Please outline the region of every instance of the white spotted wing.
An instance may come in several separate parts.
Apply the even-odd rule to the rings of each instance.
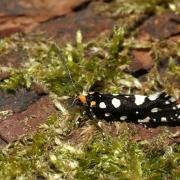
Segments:
[[[121,121],[131,121],[141,123],[148,123],[152,122],[153,123],[176,122],[180,122],[180,106],[173,97],[170,96],[165,93],[166,92],[163,92],[159,93],[153,94],[149,96],[135,95],[110,94],[103,94],[99,93],[89,94],[87,96],[87,101],[89,105],[91,100],[92,101],[96,101],[96,106],[92,107],[89,107],[94,114],[95,114],[97,118],[103,118],[110,121],[112,120]]]

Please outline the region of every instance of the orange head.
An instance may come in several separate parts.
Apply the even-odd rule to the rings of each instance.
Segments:
[[[82,104],[86,104],[87,103],[86,96],[84,95],[79,95],[78,100],[79,98],[79,100]]]
[[[96,106],[96,101],[95,101],[91,99],[89,99],[89,96],[83,95],[82,94],[78,96],[78,101],[79,99],[78,103],[79,101],[79,105],[83,105],[88,106],[88,104],[91,108]]]

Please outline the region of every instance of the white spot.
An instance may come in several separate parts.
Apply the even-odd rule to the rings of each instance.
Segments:
[[[122,116],[121,115],[120,120],[126,120],[127,118],[127,116]]]
[[[115,94],[111,94],[114,96],[118,96],[120,94],[113,93]]]
[[[88,94],[93,95],[95,93],[93,92],[88,92]]]
[[[153,118],[153,121],[156,122],[156,120],[157,119]]]
[[[106,104],[103,102],[102,101],[99,105],[99,107],[103,109],[106,108]]]
[[[172,96],[169,100],[172,102],[175,102],[177,100],[173,97]]]
[[[173,117],[169,118],[172,120],[173,120]]]
[[[151,109],[151,112],[153,113],[158,112],[158,108],[155,108]]]
[[[138,110],[137,112],[136,110],[136,114],[139,114]]]
[[[177,115],[179,114],[175,114],[175,117],[179,116]]]
[[[167,95],[166,93],[165,97],[169,97],[168,93]]]
[[[171,109],[176,110],[176,106],[175,106]]]
[[[126,96],[124,97],[129,98],[131,96]]]
[[[105,113],[105,117],[107,117],[111,116],[111,113]]]
[[[94,114],[93,113],[93,118],[96,119],[96,115]]]
[[[179,114],[178,119],[180,119],[180,115]]]
[[[139,119],[138,122],[143,123],[150,122],[148,121],[152,118],[149,117],[147,117],[143,119]]]
[[[176,107],[179,109],[180,109],[180,105],[179,103]]]
[[[168,101],[166,101],[165,104],[170,104],[170,102]]]
[[[161,121],[163,122],[167,122],[167,118],[165,117],[161,117]]]
[[[98,125],[102,130],[102,124],[103,124],[100,120],[98,123]]]
[[[151,95],[147,98],[152,101],[153,101],[157,99],[159,97],[160,93],[156,93]]]
[[[113,106],[116,108],[118,108],[121,104],[120,100],[116,98],[113,98],[112,101]]]
[[[144,103],[145,101],[146,96],[136,95],[135,96],[135,103],[136,105],[140,105]]]

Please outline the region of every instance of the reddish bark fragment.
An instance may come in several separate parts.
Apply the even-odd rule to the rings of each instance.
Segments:
[[[131,71],[134,72],[140,69],[143,69],[148,71],[153,67],[154,63],[154,61],[150,52],[149,51],[139,50],[133,50],[131,53],[132,59],[131,57],[132,61],[130,65]]]
[[[32,91],[34,91],[39,95],[47,95],[48,93],[48,89],[42,85],[36,83],[32,83],[31,88]]]
[[[161,40],[164,39],[180,34],[180,15],[176,14],[172,12],[167,12],[161,15],[156,15],[152,17],[143,24],[140,28],[140,32],[139,36],[141,36],[142,33],[146,33],[150,36],[154,38],[161,39]]]
[[[0,138],[0,147],[5,146],[7,144],[4,140]]]
[[[17,113],[18,113],[23,111],[27,109],[28,106],[39,99],[41,97],[38,94],[32,91],[29,91],[25,89],[19,89],[14,93],[0,92],[0,111],[12,110],[10,111]]]
[[[25,0],[15,1],[11,1],[8,0],[4,1],[0,1],[0,37],[4,37],[9,35],[15,32],[30,32],[41,23],[48,20],[53,18],[56,17],[65,15],[71,12],[74,8],[87,1],[89,0],[73,0],[69,1],[65,0],[58,1],[60,0],[50,0],[52,1],[44,0],[45,1],[37,0],[31,0],[27,1]]]
[[[7,54],[2,54],[0,57],[0,63],[1,67],[4,66],[4,67],[8,67],[21,68],[23,65],[25,61],[26,63],[27,58],[27,54],[26,53],[22,48],[18,48],[17,50],[12,50]]]
[[[50,21],[47,21],[39,26],[38,29],[45,32],[48,36],[60,41],[60,43],[73,42],[75,41],[76,32],[79,30],[82,32],[84,40],[87,41],[95,37],[100,33],[107,30],[111,29],[114,25],[114,20],[113,20],[109,18],[98,15],[92,10],[92,9],[88,8],[87,9],[68,15],[64,17],[57,18]]]
[[[154,140],[164,133],[164,129],[162,127],[150,128],[146,128],[142,126],[139,125],[135,128],[137,128],[137,132],[135,136],[132,138],[134,142],[135,141],[152,140]],[[167,137],[165,141],[166,141],[166,144],[170,144],[175,142],[173,141],[179,141],[178,137],[171,138],[169,138],[173,136],[170,134],[170,137]],[[179,127],[167,127],[170,132],[171,133],[174,134],[178,133],[180,129]]]
[[[37,101],[30,106],[29,106],[27,110],[21,113],[14,114],[14,115],[8,118],[2,122],[0,124],[0,135],[6,142],[10,142],[16,139],[20,136],[28,133],[36,131],[39,124],[43,123],[50,115],[54,115],[56,112],[55,108],[52,103],[48,98],[47,96],[43,96]]]
[[[5,71],[1,71],[3,72],[0,72],[0,81],[2,81],[9,78],[10,77],[10,73]]]

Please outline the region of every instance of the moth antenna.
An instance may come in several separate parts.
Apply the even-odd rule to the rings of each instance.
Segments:
[[[76,87],[75,82],[74,82],[72,77],[71,74],[71,73],[68,67],[67,62],[63,55],[62,56],[62,52],[56,42],[54,42],[55,46],[58,51],[58,56],[60,60],[62,60],[63,63],[66,70],[68,74],[69,80],[71,81],[71,85],[74,90],[77,95],[78,93],[78,91]]]
[[[75,97],[71,105],[72,106],[74,106],[76,103],[78,99],[79,98]]]

